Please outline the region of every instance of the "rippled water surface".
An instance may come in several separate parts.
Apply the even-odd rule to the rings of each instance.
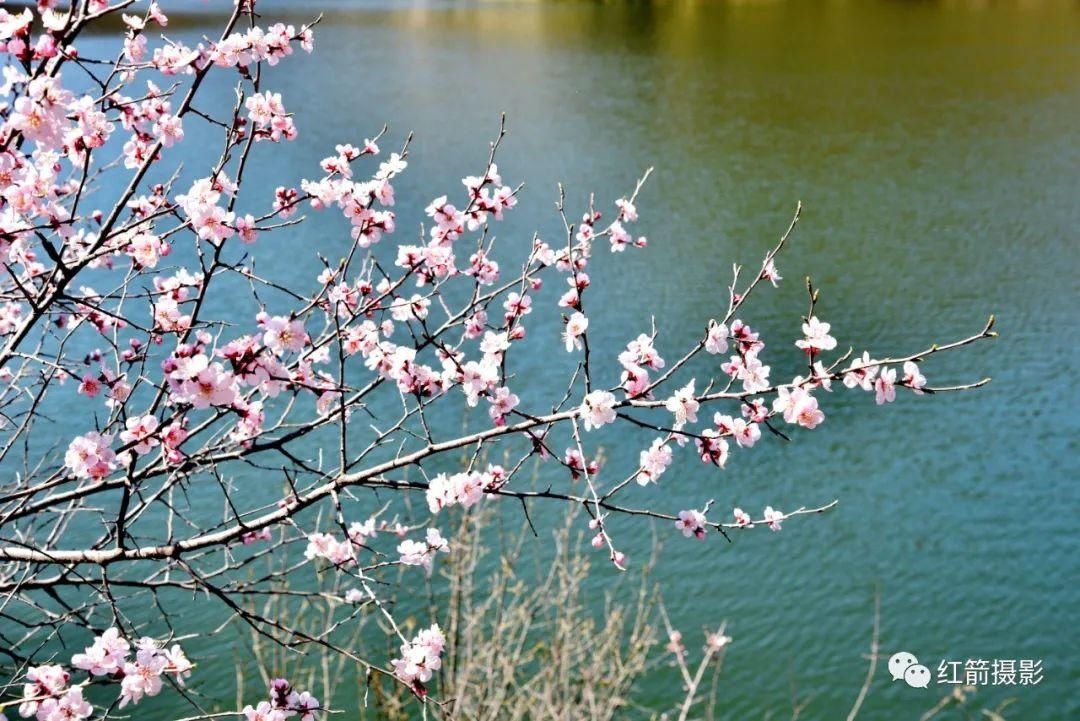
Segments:
[[[994,378],[979,392],[930,398],[903,397],[884,411],[867,395],[836,393],[824,400],[828,423],[786,445],[770,439],[720,473],[685,461],[664,477],[663,494],[644,492],[633,499],[674,512],[715,498],[717,508],[840,504],[827,516],[792,520],[780,535],[763,531],[700,543],[668,537],[658,571],[671,617],[695,646],[699,628],[726,620],[734,638],[720,686],[720,718],[790,717],[792,695],[809,702],[806,718],[844,718],[865,674],[875,587],[880,588],[883,649],[912,651],[930,665],[942,659],[1043,659],[1044,681],[1037,687],[980,691],[988,704],[1016,695],[1019,718],[1072,719],[1080,715],[1078,480],[1075,364],[1080,168],[1080,10],[1075,5],[877,2],[328,4],[313,57],[294,57],[270,71],[268,87],[282,91],[302,133],[299,141],[266,154],[257,167],[268,188],[317,172],[314,165],[336,142],[358,142],[388,122],[395,142],[415,130],[410,169],[398,189],[399,228],[418,227],[422,206],[481,168],[502,111],[511,130],[498,162],[505,178],[526,181],[519,212],[498,230],[506,251],[526,248],[533,230],[557,239],[554,183],[562,180],[576,215],[593,191],[604,208],[629,189],[646,166],[657,169],[638,202],[650,248],[597,261],[591,331],[600,353],[612,353],[657,316],[663,354],[675,357],[723,307],[732,261],[756,263],[802,200],[804,215],[780,269],[786,281],[751,303],[745,318],[765,333],[775,373],[798,372],[793,340],[805,307],[805,275],[823,289],[819,310],[841,342],[885,356],[976,333],[994,312],[1001,339],[924,364],[932,384]],[[918,718],[946,689],[900,688],[880,669],[863,718]],[[295,231],[294,250],[260,260],[280,273],[314,248],[331,256],[342,243],[340,223],[318,220]],[[524,405],[550,399],[559,380],[545,357],[525,357],[513,370],[529,382]],[[639,684],[637,701],[662,708],[679,696],[677,675],[660,671]],[[606,438],[612,478],[630,469],[644,437]],[[285,12],[297,22],[318,9],[285,1],[264,3],[268,19]],[[175,33],[216,33],[198,17]],[[616,574],[602,565],[593,572],[599,589]],[[641,525],[619,521],[615,530],[633,538]],[[221,653],[221,669],[231,680],[232,655]],[[209,89],[231,103],[225,85]]]

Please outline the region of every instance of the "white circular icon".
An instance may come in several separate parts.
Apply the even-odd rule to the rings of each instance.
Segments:
[[[930,682],[930,671],[928,667],[921,665],[913,654],[906,652],[897,652],[891,656],[888,662],[889,671],[894,681],[903,679],[912,688],[927,688]]]
[[[888,667],[893,680],[896,681],[904,678],[905,671],[910,667],[918,664],[918,660],[913,654],[906,652],[899,652],[892,655],[888,663]]]
[[[926,688],[930,682],[930,669],[924,665],[915,664],[907,667],[904,673],[904,679],[908,685],[914,688]]]

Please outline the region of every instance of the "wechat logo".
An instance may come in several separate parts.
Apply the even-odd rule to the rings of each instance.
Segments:
[[[927,688],[930,682],[930,669],[924,665],[919,664],[918,660],[913,654],[906,652],[897,652],[889,659],[888,666],[893,681],[903,680],[910,686],[914,688]]]

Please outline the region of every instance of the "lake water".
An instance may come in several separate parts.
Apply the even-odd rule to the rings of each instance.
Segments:
[[[744,318],[764,331],[777,377],[797,373],[798,357],[785,346],[799,331],[807,274],[823,289],[819,310],[841,342],[884,356],[974,334],[994,312],[1000,339],[924,364],[932,385],[994,378],[978,392],[929,398],[902,396],[894,406],[878,409],[869,394],[836,393],[823,399],[828,422],[787,445],[768,438],[721,473],[684,461],[663,478],[663,493],[646,490],[633,498],[674,512],[715,498],[718,509],[819,505],[839,498],[839,508],[826,516],[792,520],[779,535],[763,530],[700,544],[669,534],[657,573],[672,620],[696,647],[700,628],[726,620],[733,639],[720,688],[720,718],[788,717],[794,690],[810,719],[844,718],[864,677],[876,586],[881,592],[882,649],[911,651],[934,670],[941,659],[1042,659],[1044,680],[1037,687],[982,689],[977,696],[988,706],[1015,695],[1018,717],[1065,721],[1080,716],[1080,674],[1077,432],[1080,428],[1075,372],[1080,166],[1080,8],[1071,3],[864,2],[315,4],[262,2],[268,20],[285,13],[295,22],[326,8],[314,57],[295,56],[270,71],[266,87],[282,91],[302,136],[258,161],[268,188],[310,174],[335,142],[359,142],[389,122],[393,146],[414,130],[409,170],[398,187],[399,226],[406,235],[431,197],[460,190],[459,177],[480,171],[503,111],[511,128],[498,162],[505,178],[527,182],[518,211],[498,232],[510,250],[525,248],[533,230],[557,239],[554,186],[562,180],[576,216],[594,191],[605,209],[650,165],[657,169],[638,202],[650,248],[597,262],[593,320],[598,351],[611,354],[659,317],[662,353],[674,358],[724,306],[732,261],[756,264],[802,200],[805,210],[790,249],[778,264],[785,282],[753,300]],[[862,718],[916,718],[949,689],[907,689],[880,668]],[[329,255],[342,246],[340,223],[318,220],[296,231],[293,251],[260,261],[280,273],[315,248]],[[518,359],[515,372],[531,381],[523,402],[539,407],[562,377],[542,357]],[[640,683],[637,702],[664,709],[680,696],[677,675],[661,670]],[[634,464],[642,437],[606,439],[612,479]],[[217,34],[197,17],[169,32]],[[593,581],[602,589],[617,573],[599,563]],[[639,522],[619,521],[615,533],[644,536]],[[226,103],[231,92],[223,85],[209,89]],[[220,654],[224,678],[234,654]],[[627,541],[637,559],[647,551]]]

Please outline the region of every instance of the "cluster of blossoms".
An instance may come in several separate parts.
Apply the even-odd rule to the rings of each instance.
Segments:
[[[267,92],[254,94],[245,101],[245,106],[248,111],[248,118],[252,122],[256,140],[263,140],[267,139],[277,142],[296,139],[297,130],[291,116],[287,114],[281,99],[280,93]]]
[[[691,434],[687,426],[696,423],[704,396],[698,396],[693,378],[662,403],[673,419],[668,436],[654,439],[649,447],[641,451],[635,478],[640,485],[654,484],[672,463],[671,440],[682,446],[692,437],[701,461],[724,468],[730,453],[729,439],[741,448],[750,449],[761,439],[761,427],[774,416],[807,429],[814,429],[826,419],[812,391],[819,388],[830,392],[833,379],[840,378],[846,387],[875,391],[877,404],[894,401],[896,385],[907,387],[917,394],[923,394],[926,380],[913,360],[903,361],[904,374],[898,382],[896,371],[871,359],[868,353],[842,372],[826,369],[819,354],[836,348],[836,340],[829,334],[830,325],[811,315],[803,325],[804,337],[794,344],[810,358],[811,374],[807,379],[797,375],[790,383],[770,388],[769,369],[758,357],[765,345],[758,333],[739,319],[728,325],[710,320],[700,348],[713,355],[725,353],[733,347],[736,352],[721,368],[734,381],[742,381],[743,394],[736,396],[740,401],[741,418],[715,412],[712,426]],[[620,406],[634,407],[635,401],[652,399],[649,371],[664,368],[665,362],[653,345],[656,338],[643,334],[629,343],[618,359],[623,369],[621,384],[627,399],[620,402],[610,391],[588,392],[576,413],[587,432],[616,421]],[[705,538],[708,525],[704,511],[684,510],[676,516],[675,527],[687,537]],[[569,319],[564,335],[568,351],[578,346],[588,322],[579,311]],[[779,530],[785,515],[767,506],[762,519],[772,530]],[[760,278],[775,284],[781,279],[770,256],[764,265]],[[591,523],[599,530],[592,543],[598,548],[608,544],[599,517]],[[735,509],[735,527],[753,527],[750,518],[740,509]],[[770,391],[776,393],[770,407],[763,398],[753,398],[752,394]]]
[[[193,668],[178,644],[164,649],[152,638],[142,638],[137,642],[133,658],[131,644],[113,627],[95,638],[93,644],[71,658],[71,668],[87,672],[88,679],[71,686],[72,672],[57,664],[32,667],[27,671],[19,713],[24,718],[35,718],[39,721],[69,721],[91,717],[95,709],[83,698],[83,689],[94,678],[120,683],[119,707],[138,702],[148,696],[156,696],[162,688],[163,676],[169,674],[181,687]]]
[[[563,463],[570,472],[572,480],[577,481],[584,475],[592,477],[599,473],[601,465],[598,459],[586,461],[580,450],[576,448],[567,448],[563,457]]]
[[[693,537],[703,541],[707,534],[709,523],[706,517],[707,509],[702,511],[694,510],[684,510],[679,512],[675,524],[676,529],[688,538]],[[783,513],[775,509],[771,506],[767,506],[762,513],[762,522],[774,531],[780,531],[782,522],[788,517]],[[752,528],[754,523],[750,516],[742,509],[737,507],[733,509],[734,522],[727,526],[734,528]]]
[[[59,159],[66,156],[76,168],[88,163],[91,151],[105,147],[119,126],[128,134],[122,146],[125,168],[144,168],[160,158],[160,150],[184,141],[183,115],[169,101],[172,90],[164,91],[151,79],[136,98],[114,91],[99,100],[90,95],[77,95],[66,89],[62,72],[26,75],[22,63],[4,66],[3,95],[23,86],[0,125],[0,172],[4,207],[0,217],[1,254],[23,267],[29,279],[44,270],[24,240],[38,221],[53,226],[65,241],[63,252],[67,261],[78,260],[94,267],[111,264],[110,253],[126,253],[138,267],[153,268],[170,249],[168,243],[151,232],[135,227],[104,237],[73,227],[70,209],[62,203],[81,189],[77,179],[61,180]],[[309,52],[312,48],[312,30],[277,24],[264,31],[256,26],[244,33],[233,33],[220,43],[192,48],[171,41],[153,50],[151,65],[164,76],[202,72],[211,64],[223,67],[242,67],[264,60],[272,64],[290,53],[296,41]],[[43,31],[35,42],[31,35],[34,14],[28,8],[17,14],[0,8],[0,50],[26,63],[36,60],[47,61],[78,54],[73,48],[57,47],[57,39],[71,26],[72,18],[65,12],[42,8]],[[120,78],[131,79],[145,66],[148,55],[146,29],[151,21],[165,27],[169,21],[157,3],[151,3],[144,16],[123,15],[128,30],[124,45],[125,64],[118,67]],[[212,206],[196,189],[190,194],[189,215],[200,236],[217,243],[244,225],[244,219],[233,222],[232,213]],[[269,93],[247,99],[258,137],[289,138],[296,136],[292,122],[280,107],[280,98]],[[34,152],[26,154],[19,140],[34,142]],[[106,3],[92,2],[103,13],[111,9]]]
[[[651,397],[649,370],[659,370],[664,368],[665,362],[653,346],[654,338],[641,333],[638,338],[628,343],[626,350],[619,354],[618,360],[623,369],[621,379],[621,387],[625,390],[628,398]]]
[[[640,470],[637,475],[637,482],[642,485],[650,483],[656,483],[659,478],[672,463],[673,455],[671,448],[664,440],[659,438],[654,440],[648,449],[641,451],[640,458]]]
[[[77,478],[100,479],[110,474],[117,466],[117,460],[116,453],[110,448],[113,438],[108,435],[102,435],[93,431],[71,440],[65,455],[65,464]]]
[[[270,682],[269,699],[259,702],[256,706],[246,705],[241,712],[247,721],[284,721],[299,716],[298,721],[314,721],[316,712],[323,709],[318,700],[307,691],[297,692],[286,679],[275,679]]]
[[[634,239],[624,225],[638,221],[637,210],[632,200],[623,198],[616,201],[618,212],[616,219],[604,230],[597,230],[596,226],[603,215],[592,208],[582,216],[575,239],[587,247],[594,239],[606,234],[611,244],[611,252],[623,252],[627,246],[632,245],[639,248],[647,246],[647,239],[642,236]]]
[[[393,233],[396,229],[393,211],[375,209],[375,203],[386,209],[394,205],[394,190],[391,181],[407,167],[407,163],[398,153],[392,153],[369,181],[357,182],[352,179],[351,163],[361,156],[378,154],[380,148],[370,139],[360,151],[351,145],[337,145],[338,155],[322,160],[322,167],[327,174],[320,180],[302,180],[301,188],[309,199],[311,206],[317,210],[337,206],[352,226],[351,235],[360,248],[366,248],[380,241],[383,235]],[[276,208],[284,218],[290,215],[300,198],[287,189],[278,189]]]
[[[363,523],[354,522],[346,530],[345,538],[341,539],[329,533],[312,533],[307,535],[307,544],[304,554],[307,560],[323,559],[338,568],[347,568],[357,565],[359,549],[366,547],[375,539],[380,531],[389,532],[401,541],[397,546],[398,562],[402,565],[423,567],[429,575],[432,570],[435,557],[439,553],[450,553],[449,543],[436,528],[426,528],[421,539],[407,538],[408,534],[414,529],[396,522],[378,522],[374,517]],[[250,542],[261,540],[252,536]],[[346,598],[352,602],[358,600]]]
[[[715,654],[726,648],[733,640],[731,636],[725,635],[721,630],[705,632],[705,652]],[[676,629],[669,629],[668,634],[668,641],[664,649],[682,659],[687,650],[683,640],[683,633]]]
[[[762,516],[763,522],[773,531],[781,531],[781,524],[786,517],[783,513],[775,509],[771,506],[767,506],[764,510]],[[734,524],[736,527],[753,528],[754,524],[750,516],[740,508],[735,508],[733,512],[735,520]]]
[[[875,402],[879,405],[895,401],[897,385],[909,388],[916,394],[921,395],[926,384],[926,379],[915,362],[906,360],[903,364],[903,374],[898,382],[896,369],[886,366],[881,366],[875,361],[871,360],[868,353],[864,353],[861,361],[855,368],[844,375],[843,381],[845,386],[851,388],[859,387],[863,390],[875,392]]]
[[[401,645],[399,658],[392,659],[391,664],[397,677],[411,686],[418,695],[423,695],[427,692],[423,684],[430,680],[434,672],[441,668],[441,657],[447,641],[438,625],[434,625],[421,631],[410,641]]]
[[[265,29],[255,26],[244,32],[234,32],[221,41],[212,45],[208,52],[208,58],[218,67],[244,67],[264,61],[273,66],[293,52],[292,45],[297,42],[307,52],[312,52],[314,48],[314,36],[310,27],[302,27],[298,32],[294,26],[281,23],[276,23]]]
[[[398,546],[399,562],[405,565],[421,566],[430,575],[436,553],[449,553],[450,549],[448,541],[442,536],[438,529],[428,528],[422,541],[411,539],[404,540]]]
[[[481,500],[486,492],[497,490],[505,480],[506,472],[501,466],[491,465],[486,470],[451,474],[440,474],[431,479],[426,495],[429,508],[433,514],[445,507],[459,504],[466,508],[473,506]]]
[[[191,74],[212,65],[222,68],[234,67],[244,69],[253,64],[263,62],[274,65],[293,52],[293,44],[298,43],[308,53],[314,49],[313,34],[310,28],[304,26],[298,31],[294,26],[278,23],[265,29],[255,26],[244,32],[234,32],[218,42],[205,46],[201,43],[194,48],[171,41],[153,51],[151,64],[164,75]],[[167,19],[154,2],[146,18],[130,15],[123,16],[129,30],[124,49],[128,60],[134,64],[143,63],[147,53],[145,36],[141,34],[145,28],[147,19],[152,19],[162,25],[167,24]]]
[[[236,233],[234,221],[236,215],[219,204],[223,192],[233,196],[237,188],[222,176],[217,179],[205,178],[195,181],[186,194],[177,196],[177,203],[184,212],[191,226],[201,238],[217,246]]]

